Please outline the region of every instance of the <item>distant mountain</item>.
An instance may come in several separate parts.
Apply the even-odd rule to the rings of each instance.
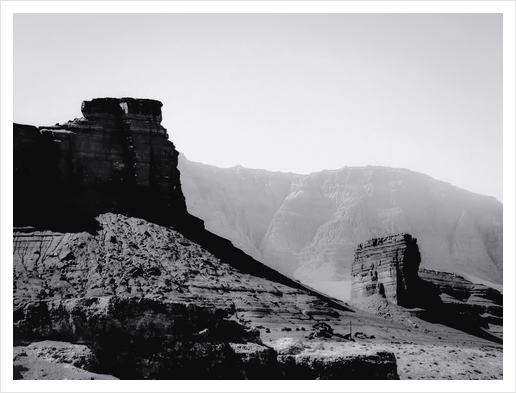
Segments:
[[[233,244],[255,258],[289,276],[346,300],[349,296],[350,271],[356,245],[369,239],[407,232],[417,239],[422,255],[421,267],[465,275],[472,280],[501,284],[503,271],[503,205],[494,198],[473,193],[413,171],[386,167],[349,167],[303,175],[237,167],[225,169],[189,161],[180,153],[179,164],[182,187],[189,213],[204,220],[207,229],[230,240]]]

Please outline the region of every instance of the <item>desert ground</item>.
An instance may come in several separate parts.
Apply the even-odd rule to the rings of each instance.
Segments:
[[[397,306],[391,306],[389,317],[374,317],[359,310],[350,318],[353,342],[341,337],[350,333],[345,323],[335,326],[334,335],[331,339],[308,339],[310,328],[314,324],[285,326],[280,329],[272,326],[267,333],[266,327],[261,332],[263,342],[267,345],[272,345],[277,340],[286,336],[298,339],[308,347],[304,351],[323,354],[334,353],[363,353],[381,351],[393,352],[397,358],[398,374],[401,380],[503,380],[503,346],[443,325],[430,323],[413,316],[409,317],[407,312],[403,310],[396,312]],[[502,326],[491,326],[490,332],[502,338]]]

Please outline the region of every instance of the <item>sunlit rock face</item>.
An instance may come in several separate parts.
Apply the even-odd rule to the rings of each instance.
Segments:
[[[420,255],[416,240],[408,234],[400,234],[384,238],[374,239],[358,244],[352,269],[352,276],[353,280],[351,298],[362,298],[377,294],[384,296],[393,303],[404,306],[413,306],[417,288],[419,281],[418,272],[420,261]]]
[[[179,161],[183,190],[189,212],[205,221],[207,229],[231,240],[234,244],[270,266],[306,283],[329,281],[349,281],[356,245],[370,239],[408,232],[418,240],[422,267],[470,275],[495,283],[501,283],[503,271],[503,205],[494,198],[473,193],[410,170],[385,167],[349,167],[304,175],[298,175],[241,168],[222,169],[188,161],[180,154]]]

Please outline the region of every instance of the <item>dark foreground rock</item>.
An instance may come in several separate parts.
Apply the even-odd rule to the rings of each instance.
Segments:
[[[260,343],[258,331],[246,328],[238,323],[225,319],[228,315],[226,310],[198,307],[194,304],[171,303],[145,298],[103,297],[105,298],[76,299],[61,301],[51,301],[28,304],[22,309],[15,312],[15,339],[20,342],[51,338],[85,344],[94,352],[101,371],[125,379],[217,379],[237,378],[239,374],[239,358],[228,343]],[[257,346],[264,351],[268,348]]]
[[[352,379],[370,380],[399,379],[397,372],[396,359],[393,353],[389,352],[377,352],[371,355],[341,354],[328,353],[324,354],[318,354],[282,355],[278,356],[278,361],[282,366],[282,372],[286,379],[341,379],[345,380]]]
[[[14,124],[14,225],[50,226],[64,230],[73,230],[91,225],[91,219],[98,214],[109,211],[124,213],[172,222],[181,222],[187,213],[184,197],[182,193],[177,166],[178,153],[161,124],[161,101],[126,98],[104,98],[82,102],[82,112],[84,117],[53,126],[37,127]]]
[[[16,346],[13,350],[13,379],[38,380],[57,380],[61,379],[72,380],[115,380],[118,379],[110,375],[98,374],[92,371],[98,369],[98,362],[94,354],[87,346],[59,341],[46,341],[35,342],[27,346]]]
[[[35,376],[26,365],[19,363],[23,353],[43,357],[60,358],[59,363],[70,363],[75,367],[80,366],[93,372],[112,375],[122,379],[389,379],[397,379],[396,357],[391,353],[376,353],[371,355],[343,354],[310,354],[280,355],[272,348],[262,345],[257,329],[249,328],[228,318],[234,310],[225,310],[199,307],[193,304],[171,303],[145,298],[128,298],[107,297],[98,298],[40,302],[28,304],[15,312],[14,335],[18,344],[49,338],[85,344],[81,346],[63,345],[57,350],[55,346],[31,344],[25,352],[19,350],[14,363],[15,376],[23,377],[23,373]]]

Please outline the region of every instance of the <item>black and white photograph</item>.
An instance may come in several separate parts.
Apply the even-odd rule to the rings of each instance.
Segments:
[[[20,2],[2,1],[2,131],[1,135],[2,225],[2,391],[288,391],[515,391],[514,367],[514,220],[515,216],[514,39],[514,1],[488,2],[208,1]]]

